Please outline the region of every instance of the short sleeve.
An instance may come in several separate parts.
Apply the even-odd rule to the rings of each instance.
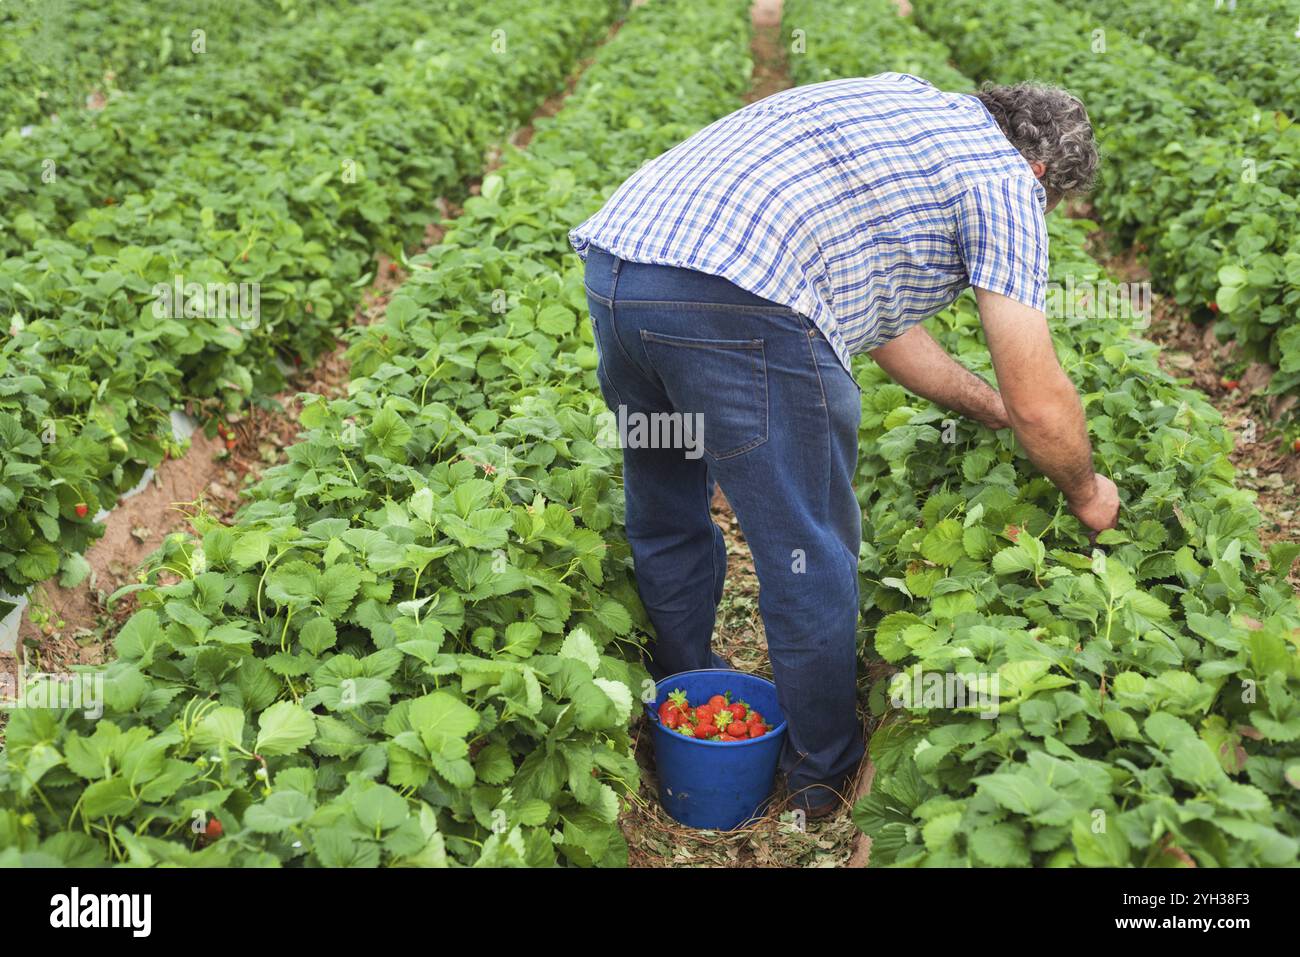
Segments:
[[[1007,177],[978,184],[963,194],[958,213],[957,230],[958,248],[968,275],[970,285],[1006,296],[1044,312],[1048,274],[1048,239],[1044,208],[1043,187],[1030,177]]]

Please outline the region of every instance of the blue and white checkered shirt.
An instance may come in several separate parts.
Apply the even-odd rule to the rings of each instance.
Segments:
[[[725,278],[747,291],[789,307],[816,322],[847,369],[850,355],[880,346],[949,304],[968,286],[978,286],[1044,310],[1048,262],[1045,192],[1028,166],[975,96],[942,92],[920,78],[897,72],[802,86],[770,96],[717,121],[637,170],[599,211],[571,232],[570,241],[583,259],[590,244],[628,261],[685,267]]]

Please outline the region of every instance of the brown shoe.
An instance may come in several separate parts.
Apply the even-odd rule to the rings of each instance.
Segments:
[[[830,817],[839,812],[845,805],[839,791],[823,785],[806,788],[793,797],[789,806],[804,813],[806,820],[818,820]]]
[[[812,808],[803,809],[806,820],[812,821],[831,817],[839,811],[842,807],[842,802],[837,800],[833,800]]]

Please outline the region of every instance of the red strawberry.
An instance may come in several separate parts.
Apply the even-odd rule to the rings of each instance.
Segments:
[[[665,701],[674,707],[684,718],[690,714],[690,708],[686,693],[679,689],[672,692]]]
[[[686,703],[685,695],[679,692],[675,692],[660,705],[659,714],[661,723],[670,728],[676,728],[687,723],[691,720],[690,710]]]
[[[1208,307],[1210,311],[1217,314],[1219,312],[1219,308],[1216,302],[1212,301],[1208,303]]]
[[[713,710],[715,714],[717,713],[727,706],[727,702],[724,696],[720,695],[713,695],[708,701],[708,706]]]
[[[742,740],[742,737],[734,736],[729,733],[724,732],[719,739],[725,742]]]
[[[709,721],[699,723],[695,730],[695,737],[699,739],[708,739],[717,735],[718,731],[717,727]]]
[[[738,702],[730,705],[727,709],[736,719],[744,720],[745,716],[749,709],[747,705],[743,703]]]
[[[205,836],[207,840],[212,841],[221,837],[224,830],[222,824],[217,818],[213,817],[207,823],[205,830]]]
[[[749,715],[747,719],[747,723],[763,723],[763,719],[760,713],[756,711],[750,711]]]
[[[74,509],[77,517],[82,518],[86,517],[88,514],[88,505],[84,502],[75,503]]]
[[[225,444],[227,449],[232,450],[236,447],[237,443],[233,437],[227,437]]]
[[[1300,453],[1300,437],[1293,441],[1293,451]]]
[[[747,735],[747,727],[745,723],[740,721],[732,721],[726,728],[726,733],[739,738]]]
[[[765,725],[757,724],[752,724],[748,726],[748,735],[751,739],[763,736],[767,730]]]

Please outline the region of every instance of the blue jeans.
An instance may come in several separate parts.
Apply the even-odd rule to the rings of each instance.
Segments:
[[[863,756],[862,729],[856,714],[857,563],[862,517],[851,483],[856,464],[861,392],[814,323],[791,310],[745,291],[721,278],[686,269],[628,262],[593,247],[584,276],[599,359],[597,374],[604,401],[619,417],[622,438],[627,531],[638,589],[656,633],[647,665],[655,677],[723,664],[709,647],[726,571],[725,540],[709,514],[713,480],[721,486],[753,553],[769,656],[788,731],[782,763],[795,804],[815,808],[833,799],[825,787],[840,791]]]

